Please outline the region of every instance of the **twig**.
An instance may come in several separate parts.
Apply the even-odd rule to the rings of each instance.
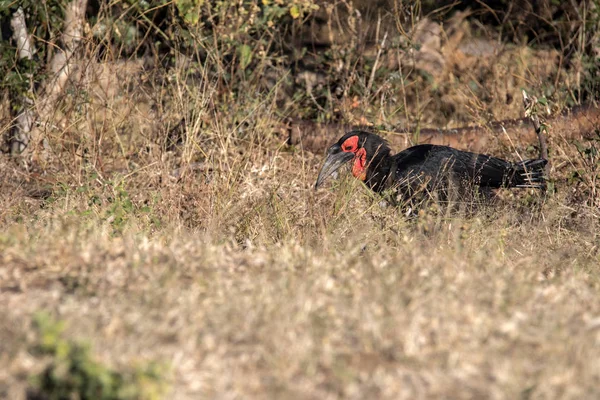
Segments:
[[[533,124],[540,146],[540,157],[548,161],[545,167],[545,173],[547,177],[549,177],[550,171],[550,166],[548,158],[548,149],[546,139],[544,135],[545,130],[547,133],[548,125],[542,120],[540,123],[538,104],[542,104],[535,96],[529,97],[524,89],[522,92],[525,111],[525,116],[530,118]],[[549,109],[546,104],[547,113],[549,114]]]
[[[370,94],[372,86],[374,82],[376,72],[378,67],[378,63],[380,59],[382,51],[383,51],[388,34],[388,32],[386,31],[383,38],[380,46],[379,47],[377,55],[371,73],[369,81],[367,88],[367,92]]]

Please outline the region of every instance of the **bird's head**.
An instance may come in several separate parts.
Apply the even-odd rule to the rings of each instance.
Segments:
[[[347,163],[351,161],[352,167],[352,174],[357,178],[363,181],[367,180],[369,168],[377,164],[373,162],[379,157],[389,155],[390,149],[386,141],[378,135],[362,131],[351,131],[342,137],[328,149],[327,156],[318,176],[315,188],[317,188],[330,176]]]

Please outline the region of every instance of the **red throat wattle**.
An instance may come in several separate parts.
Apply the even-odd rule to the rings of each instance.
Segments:
[[[353,159],[352,174],[357,178],[363,181],[367,180],[366,179],[366,150],[363,148],[359,148],[355,153],[355,158]]]

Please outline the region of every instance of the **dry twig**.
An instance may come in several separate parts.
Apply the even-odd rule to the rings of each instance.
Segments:
[[[546,139],[543,133],[548,131],[548,126],[543,117],[541,120],[539,115],[541,110],[539,110],[538,105],[542,105],[546,107],[546,112],[549,116],[550,111],[546,101],[540,101],[537,97],[528,95],[525,90],[522,90],[523,99],[525,111],[525,116],[530,118],[534,126],[535,131],[539,141],[540,151],[540,157],[544,159],[548,160],[548,149]],[[546,176],[549,177],[550,173],[550,164],[547,162],[545,169]]]

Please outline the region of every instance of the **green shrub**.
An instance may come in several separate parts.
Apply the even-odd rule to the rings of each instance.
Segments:
[[[34,322],[39,333],[39,342],[34,348],[39,354],[51,357],[51,361],[41,374],[34,376],[32,380],[34,388],[35,398],[54,400],[72,399],[89,400],[109,400],[160,399],[164,389],[159,366],[153,364],[129,371],[121,372],[112,369],[94,360],[87,345],[62,338],[64,326],[62,322],[53,320],[47,313],[40,313],[35,316]]]

